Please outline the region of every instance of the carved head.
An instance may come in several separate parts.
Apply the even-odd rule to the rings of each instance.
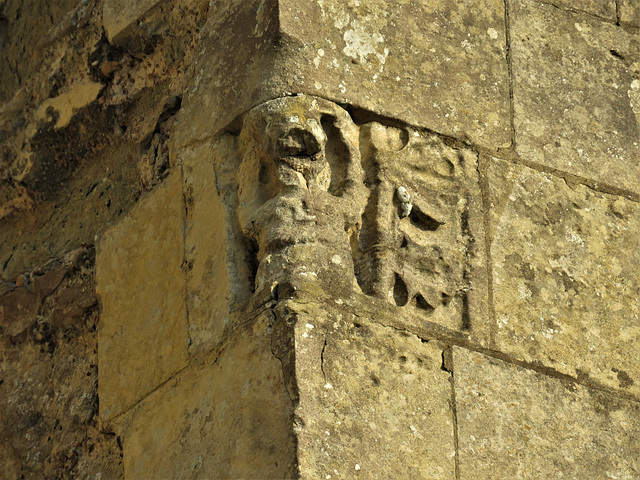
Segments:
[[[303,95],[279,98],[264,103],[247,113],[240,136],[242,158],[238,174],[240,205],[242,209],[255,209],[283,191],[295,191],[295,189],[323,191],[335,196],[349,195],[355,185],[361,185],[363,176],[358,145],[359,132],[347,112],[336,104],[320,98]]]

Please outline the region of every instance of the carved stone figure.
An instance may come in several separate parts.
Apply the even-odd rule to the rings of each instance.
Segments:
[[[437,136],[407,128],[396,128],[373,122],[361,126],[361,146],[367,173],[366,183],[371,187],[371,193],[365,213],[356,256],[356,271],[361,287],[365,293],[382,298],[400,307],[411,305],[429,314],[437,311],[447,319],[438,322],[458,327],[468,324],[468,293],[470,285],[470,275],[475,254],[473,229],[480,223],[471,203],[479,201],[477,177],[477,155],[469,149],[449,147]],[[474,225],[470,228],[470,217]]]
[[[242,148],[242,158],[238,173],[239,185],[238,219],[243,232],[257,256],[258,265],[255,277],[255,286],[257,290],[282,281],[317,280],[333,289],[340,288],[351,289],[356,286],[350,242],[363,213],[367,192],[363,184],[363,176],[359,148],[359,131],[347,112],[337,105],[323,99],[302,95],[271,100],[255,108],[246,115],[240,137]]]

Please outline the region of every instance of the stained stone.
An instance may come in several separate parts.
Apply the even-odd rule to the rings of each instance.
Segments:
[[[175,170],[161,184],[140,200],[124,220],[107,231],[97,244],[96,271],[97,288],[103,308],[98,331],[98,352],[100,416],[106,422],[138,401],[187,363],[187,326],[185,302],[185,286],[182,268],[184,246],[183,239],[184,209],[182,201],[182,185],[180,172]]]
[[[203,480],[217,478],[295,478],[295,447],[292,429],[292,406],[283,381],[281,362],[271,353],[271,340],[267,333],[268,317],[263,314],[238,336],[231,339],[218,358],[209,359],[203,364],[189,367],[146,398],[135,408],[119,428],[119,434],[124,435],[124,460],[125,478],[186,478]]]
[[[630,24],[636,27],[640,27],[640,4],[638,4],[637,0],[620,0],[620,22],[626,24]]]
[[[270,1],[224,2],[214,6],[203,32],[201,53],[193,67],[183,106],[185,117],[191,118],[191,125],[180,125],[184,143],[194,138],[203,138],[229,123],[240,114],[265,100],[293,93],[318,95],[340,103],[346,103],[451,135],[469,138],[488,147],[508,146],[510,142],[508,75],[503,1],[474,1],[463,4],[432,0],[419,2],[376,0],[364,2],[327,1],[297,2],[288,0],[278,2]]]
[[[540,480],[553,478],[574,479],[640,479],[640,404],[602,392],[554,378],[461,348],[453,347],[453,362],[458,434],[460,480],[485,480],[512,479]]]
[[[582,185],[571,188],[562,179],[527,168],[495,160],[488,171],[491,188],[491,251],[496,322],[494,333],[496,348],[529,362],[538,362],[580,379],[640,395],[640,358],[638,354],[640,331],[638,321],[640,310],[640,278],[637,273],[640,260],[640,205],[620,197],[596,192]]]
[[[590,16],[573,13],[531,0],[512,1],[511,20],[516,141],[517,152],[526,160],[639,193],[640,157],[638,119],[640,115],[640,83],[633,75],[633,62],[640,60],[639,43],[633,35],[612,24],[599,21]]]
[[[337,312],[328,313],[327,305],[291,306],[295,313],[295,371],[300,400],[296,413],[298,419],[296,431],[301,478],[400,478],[455,479],[455,453],[453,415],[450,406],[452,392],[449,373],[442,369],[443,348],[433,341],[427,343],[412,335],[359,318]]]

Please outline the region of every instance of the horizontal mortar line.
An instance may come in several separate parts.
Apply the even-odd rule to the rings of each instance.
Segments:
[[[591,389],[600,391],[638,403],[640,402],[640,397],[634,394],[625,392],[611,387],[607,387],[594,382],[585,381],[559,371],[552,367],[520,360],[500,351],[483,347],[473,342],[467,335],[428,321],[422,324],[423,331],[419,332],[414,331],[412,326],[400,321],[388,323],[375,319],[375,313],[370,311],[362,315],[353,310],[349,309],[350,313],[359,318],[368,320],[374,323],[412,335],[427,343],[431,340],[438,340],[443,342],[447,347],[456,346],[482,354],[544,375],[584,386]],[[318,302],[298,302],[310,304]]]
[[[515,152],[502,150],[496,153],[481,147],[477,150],[483,154],[495,157],[495,158],[533,169],[542,173],[546,173],[562,179],[571,183],[583,185],[596,192],[623,197],[633,202],[640,203],[640,193],[636,193],[613,185],[595,180],[541,164],[540,163],[524,159]]]
[[[585,381],[559,371],[552,367],[533,363],[511,357],[509,354],[477,345],[468,340],[460,339],[461,334],[437,325],[432,325],[438,327],[425,332],[436,340],[442,341],[448,346],[456,346],[482,354],[550,377],[581,385],[591,389],[598,390],[622,398],[636,402],[640,402],[640,398],[634,394],[629,393],[613,388]],[[405,326],[401,327],[390,324],[388,325],[377,320],[370,319],[375,323],[414,335],[427,343],[430,340],[424,338],[419,334],[409,329]],[[443,333],[438,331],[448,330],[450,332]]]
[[[611,24],[615,26],[619,26],[617,22],[617,10],[616,13],[616,19],[612,19],[607,17],[601,16],[597,14],[583,10],[573,8],[568,6],[562,5],[558,5],[551,0],[536,0],[536,2],[542,4],[551,6],[557,9],[569,12],[574,14],[578,14],[585,15],[592,18],[602,22]]]

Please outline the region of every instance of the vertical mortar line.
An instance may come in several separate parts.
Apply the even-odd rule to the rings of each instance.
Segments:
[[[511,46],[512,42],[511,36],[510,9],[510,0],[504,0],[505,18],[505,34],[506,56],[509,91],[509,108],[511,136],[511,144],[510,149],[515,152],[516,142],[515,113],[514,98],[514,86],[512,54],[512,50]]]
[[[489,321],[489,349],[496,349],[495,340],[496,319],[494,299],[493,264],[491,250],[492,245],[491,230],[491,203],[489,183],[487,174],[491,160],[487,155],[480,153],[478,161],[479,179],[482,204],[482,215],[484,231],[485,251],[485,261],[487,288],[487,298]]]
[[[453,421],[454,448],[455,452],[454,461],[454,474],[455,480],[460,480],[459,442],[458,425],[457,404],[455,390],[455,373],[453,361],[453,353],[452,348],[450,345],[443,353],[443,361],[448,365],[447,369],[450,375],[449,381],[451,386],[451,405]]]
[[[621,21],[621,7],[620,2],[623,0],[615,0],[616,18],[616,25],[620,25]]]
[[[188,297],[188,271],[187,256],[186,252],[187,248],[187,240],[188,212],[189,207],[188,206],[187,192],[185,190],[185,182],[184,165],[180,164],[178,166],[180,173],[182,195],[183,209],[182,229],[183,239],[182,264],[182,270],[184,278],[184,297],[185,305],[186,327],[186,336],[188,340],[187,349],[187,357],[190,357],[190,348],[192,340],[190,336],[190,317]]]

